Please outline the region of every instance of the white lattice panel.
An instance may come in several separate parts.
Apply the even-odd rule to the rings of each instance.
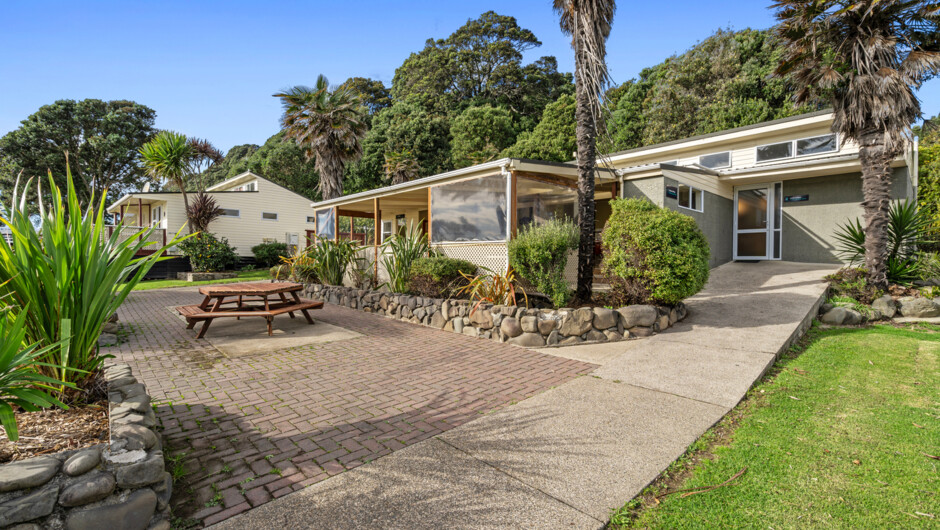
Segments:
[[[476,243],[438,245],[434,248],[449,257],[466,260],[481,267],[485,267],[493,271],[501,274],[505,272],[508,266],[508,254],[506,242],[495,242],[491,243]]]
[[[564,276],[569,288],[574,289],[577,284],[578,262],[577,253],[577,249],[568,251],[568,257],[565,269]]]

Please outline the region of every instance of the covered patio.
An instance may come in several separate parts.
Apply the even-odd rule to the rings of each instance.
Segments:
[[[314,204],[316,219],[315,229],[308,232],[308,241],[347,239],[356,240],[365,247],[360,255],[373,262],[374,273],[380,283],[388,278],[381,264],[381,245],[389,237],[416,228],[427,235],[433,247],[448,256],[465,260],[499,273],[504,272],[508,266],[507,244],[521,228],[533,224],[540,224],[554,218],[577,219],[577,169],[576,165],[506,158],[491,162]],[[619,195],[617,176],[613,171],[600,169],[597,173],[595,198],[597,209],[595,226],[598,233],[602,230],[610,212],[609,200]],[[576,279],[576,260],[569,259],[565,277],[573,284]]]

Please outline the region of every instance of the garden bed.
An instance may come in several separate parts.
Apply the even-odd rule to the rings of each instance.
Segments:
[[[892,320],[911,321],[920,320],[929,321],[940,318],[940,298],[935,298],[938,292],[936,280],[921,281],[911,285],[891,284],[886,292],[877,291],[866,285],[863,269],[845,268],[826,278],[830,283],[830,295],[826,303],[820,306],[819,315],[821,323],[829,325],[857,325],[875,321]]]
[[[0,438],[0,464],[12,461],[22,460],[36,456],[68,450],[80,449],[108,441],[108,404],[105,399],[99,402],[81,406],[75,405],[66,410],[56,408],[44,409],[34,412],[15,412],[19,433],[19,441],[11,442],[5,436]]]
[[[589,342],[612,342],[652,335],[667,328],[686,317],[688,312],[685,305],[680,303],[673,307],[649,305],[632,305],[619,308],[590,307],[552,309],[540,309],[482,303],[477,307],[474,301],[459,299],[443,299],[311,283],[307,283],[304,290],[306,295],[312,299],[465,335],[528,347],[565,346]]]
[[[238,277],[238,272],[179,272],[177,275],[177,279],[189,282],[206,281],[211,281],[235,278]]]

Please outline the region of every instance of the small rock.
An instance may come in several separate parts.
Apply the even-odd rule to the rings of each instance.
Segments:
[[[619,314],[613,310],[601,307],[596,307],[592,309],[594,314],[593,323],[595,329],[602,330],[617,326],[619,318]]]
[[[42,456],[14,462],[0,466],[0,493],[36,487],[46,483],[55,475],[59,468],[61,462],[53,457]]]
[[[152,488],[157,495],[157,510],[164,510],[168,505],[172,494],[173,484],[173,480],[170,473],[166,472],[164,475],[162,482],[155,484]]]
[[[443,328],[447,320],[444,315],[441,311],[436,311],[431,317],[429,323],[430,327],[437,329]]]
[[[863,319],[860,313],[852,309],[843,307],[834,307],[825,314],[820,319],[823,323],[831,325],[856,325],[861,323]]]
[[[599,342],[607,342],[607,336],[603,332],[596,330],[592,329],[585,334],[584,338],[586,341]]]
[[[630,305],[632,306],[621,307],[617,311],[621,316],[621,321],[624,327],[628,329],[639,326],[644,327],[652,327],[658,316],[658,312],[653,306],[645,305]]]
[[[63,466],[63,471],[70,476],[77,476],[85,473],[96,467],[99,464],[101,455],[99,448],[91,448],[79,452],[75,454],[66,461]]]
[[[545,335],[549,335],[555,328],[557,324],[556,320],[549,318],[550,319],[539,320],[538,325],[538,330],[540,334]]]
[[[613,342],[623,340],[623,336],[621,333],[614,331],[605,331],[604,333],[606,336],[608,341]]]
[[[115,424],[112,428],[111,436],[113,440],[122,439],[126,441],[125,449],[129,450],[149,449],[155,445],[158,440],[156,434],[150,429],[138,424]]]
[[[455,318],[453,321],[453,328],[454,332],[459,334],[463,332],[464,325],[463,320],[462,318]]]
[[[568,313],[561,322],[560,333],[566,336],[578,336],[582,335],[591,329],[594,315],[593,311],[589,308],[579,308]]]
[[[658,319],[658,325],[660,330],[664,330],[668,328],[670,325],[670,320],[668,315],[661,315]]]
[[[477,328],[475,328],[471,326],[464,326],[462,330],[462,334],[473,337],[477,337]]]
[[[24,522],[49,515],[54,509],[60,486],[55,485],[43,488],[30,494],[12,499],[0,504],[0,529],[16,523]]]
[[[164,468],[163,455],[159,452],[155,452],[142,462],[119,467],[115,471],[118,486],[125,488],[134,488],[154,483],[159,481],[163,478]]]
[[[165,519],[156,522],[151,525],[147,530],[171,530],[172,527],[170,522]]]
[[[508,342],[515,345],[526,347],[540,347],[545,346],[545,340],[540,333],[533,332],[525,332],[517,337],[511,338]]]
[[[118,339],[117,335],[110,333],[101,333],[98,339],[97,343],[99,347],[106,347],[113,346],[118,344]]]
[[[118,504],[112,504],[74,511],[69,514],[66,523],[67,530],[93,530],[108,529],[145,530],[155,512],[157,501],[157,495],[150,489],[142,489],[131,493],[125,502]]]
[[[470,322],[480,329],[490,329],[494,326],[491,312],[487,309],[480,307],[470,315]]]
[[[571,336],[567,337],[559,342],[559,346],[565,346],[579,344],[585,341],[579,336]]]
[[[119,329],[119,325],[115,323],[109,322],[105,322],[107,323],[103,324],[101,330],[103,333],[107,333],[116,335]]]
[[[827,302],[820,305],[819,312],[820,315],[823,315],[828,312],[835,307],[835,305]]]
[[[629,329],[629,331],[633,336],[640,337],[648,337],[654,334],[652,327],[636,326]]]
[[[523,332],[518,319],[514,317],[504,317],[500,325],[500,330],[503,336],[510,338],[516,337],[522,334]]]
[[[904,297],[899,299],[900,312],[904,317],[923,318],[928,318],[940,316],[940,306],[927,298],[915,297]]]
[[[558,330],[552,330],[549,334],[546,340],[546,345],[555,345],[559,344],[560,338],[560,334]]]
[[[872,302],[872,309],[879,313],[884,318],[890,319],[894,317],[897,312],[897,306],[892,296],[888,295],[885,295],[880,297]]]
[[[116,388],[137,383],[136,379],[128,373],[127,375],[122,375],[109,380],[108,384],[110,388]]]
[[[82,478],[78,481],[71,484],[64,489],[59,497],[59,502],[62,506],[71,507],[83,505],[103,499],[109,496],[114,489],[115,485],[115,479],[110,473],[100,472]]]
[[[520,323],[523,332],[528,333],[538,333],[538,317],[534,316],[523,316]]]

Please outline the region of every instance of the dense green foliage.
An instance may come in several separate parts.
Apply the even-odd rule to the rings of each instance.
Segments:
[[[269,268],[282,262],[282,258],[290,257],[287,244],[282,242],[270,242],[256,245],[251,248],[253,254],[259,267]]]
[[[148,179],[136,162],[138,149],[154,135],[155,110],[131,101],[86,99],[81,101],[61,100],[44,106],[22,121],[19,128],[6,134],[0,141],[0,157],[4,160],[0,174],[0,190],[9,197],[20,169],[26,177],[45,177],[50,170],[58,186],[66,188],[66,150],[70,158],[70,169],[77,180],[77,193],[81,202],[86,205],[92,193],[100,197],[108,189],[108,203],[127,191],[138,189]]]
[[[451,150],[454,167],[464,167],[481,163],[496,159],[503,150],[514,143],[516,134],[511,113],[503,108],[485,105],[467,108],[454,119],[452,130],[452,139]]]
[[[630,80],[608,93],[608,103],[611,114],[608,125],[609,135],[600,145],[602,151],[618,151],[761,122],[804,112],[809,108],[795,108],[791,101],[792,92],[787,79],[771,75],[779,63],[782,53],[781,46],[768,30],[745,29],[737,32],[720,30],[683,54],[671,57],[662,63],[643,70],[638,78]]]
[[[358,246],[355,242],[346,239],[334,240],[321,239],[306,249],[306,255],[311,259],[310,264],[316,277],[324,284],[338,286],[343,285],[343,280],[349,266],[355,256]]]
[[[105,234],[104,202],[91,195],[88,200],[94,207],[82,208],[71,175],[66,171],[67,194],[65,199],[50,175],[47,184],[52,201],[43,208],[40,214],[41,223],[37,231],[26,208],[27,190],[11,207],[9,213],[3,215],[3,223],[12,230],[12,244],[0,237],[0,307],[8,306],[11,318],[25,318],[25,344],[36,344],[42,348],[62,344],[43,353],[39,360],[50,365],[38,367],[40,372],[61,382],[81,382],[101,368],[105,358],[99,354],[97,342],[103,326],[123,302],[134,287],[161,258],[164,248],[146,241],[153,229],[144,230],[121,241],[120,225],[109,238]],[[145,257],[134,257],[144,248],[155,252]],[[178,237],[168,242],[168,246],[181,243]]]
[[[916,203],[897,200],[891,204],[887,234],[888,249],[886,259],[886,272],[889,281],[897,283],[909,283],[919,277],[919,262],[917,251],[922,242],[927,239],[930,219],[920,211]],[[862,263],[864,259],[866,235],[860,219],[856,218],[839,225],[834,234],[839,243],[838,250],[842,258],[848,260],[850,264]]]
[[[457,290],[465,285],[465,276],[471,276],[475,274],[477,269],[476,265],[468,261],[440,255],[433,255],[429,257],[419,258],[412,263],[410,270],[410,277],[408,282],[409,292],[431,298],[451,298]]]
[[[645,506],[634,500],[612,515],[610,529],[749,528],[831,528],[836,529],[937,528],[937,431],[936,404],[940,399],[940,372],[937,368],[937,326],[877,326],[858,329],[837,328],[811,332],[813,340],[806,348],[792,350],[722,423],[693,445],[696,455],[669,469],[670,480],[679,475],[682,480],[669,485],[669,491],[698,492],[669,494],[657,485],[644,491]]]
[[[237,265],[239,260],[234,248],[228,242],[227,238],[219,238],[212,233],[202,232],[196,234],[191,238],[180,243],[178,247],[185,257],[189,259],[192,270],[196,272],[215,272],[227,270]]]
[[[503,156],[560,162],[564,162],[572,159],[577,148],[575,133],[576,126],[575,117],[575,99],[573,95],[565,94],[545,108],[541,120],[532,131],[524,131],[518,136],[515,144],[504,151]]]
[[[362,77],[352,77],[341,83],[340,88],[348,89],[359,95],[363,105],[366,107],[368,115],[371,116],[386,108],[391,105],[391,98],[389,90],[381,81]]]
[[[611,201],[612,212],[603,233],[604,271],[610,282],[613,296],[619,304],[653,303],[674,304],[697,293],[704,287],[709,275],[709,247],[706,239],[693,218],[669,209],[661,208],[644,199],[625,199]]]
[[[259,150],[259,146],[252,144],[245,144],[232,147],[225,155],[224,159],[220,162],[212,165],[209,169],[191,178],[187,184],[187,191],[199,191],[249,170],[249,161],[254,153]]]
[[[569,251],[578,247],[579,235],[577,226],[569,220],[555,219],[541,225],[530,225],[521,229],[516,237],[508,245],[509,262],[519,275],[533,284],[538,291],[548,296],[556,307],[562,307],[568,302],[571,293],[568,287],[564,274]]]
[[[406,293],[409,287],[408,283],[411,275],[411,268],[414,262],[430,253],[431,249],[427,236],[419,226],[410,226],[408,230],[402,233],[396,234],[386,240],[382,247],[382,263],[389,277],[387,285],[393,293]]]

